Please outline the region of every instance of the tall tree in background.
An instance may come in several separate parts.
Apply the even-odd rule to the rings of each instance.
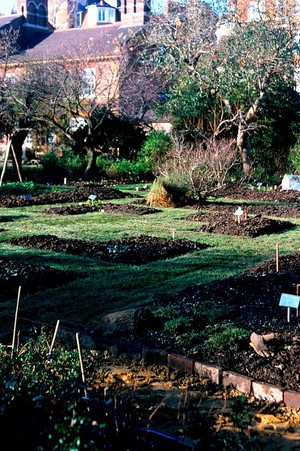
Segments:
[[[124,147],[125,129],[130,139],[136,131],[136,135],[140,140],[141,134],[139,127],[134,125],[127,117],[119,117],[119,62],[103,61],[99,64],[93,57],[82,55],[78,58],[66,56],[62,60],[51,60],[37,64],[28,64],[23,68],[20,83],[14,87],[19,91],[14,94],[14,106],[22,115],[30,117],[31,123],[40,124],[60,137],[61,142],[66,142],[83,154],[87,155],[88,161],[84,176],[84,178],[91,178],[95,173],[97,156],[99,151],[105,151],[110,147],[114,147],[119,150]],[[127,142],[127,150],[134,144],[131,138],[131,143]]]
[[[216,35],[220,25],[217,15],[211,7],[195,0],[191,0],[184,4],[178,4],[170,9],[167,15],[153,16],[151,22],[144,32],[145,47],[141,54],[145,69],[149,73],[162,75],[164,79],[164,89],[166,100],[161,109],[161,113],[168,117],[177,131],[192,140],[206,140],[212,137],[216,138],[233,137],[240,154],[242,169],[247,176],[251,175],[252,168],[251,135],[263,125],[264,112],[269,113],[271,109],[266,109],[266,99],[277,95],[278,86],[284,86],[286,95],[294,95],[295,50],[294,31],[293,24],[286,21],[282,27],[278,20],[266,17],[252,22],[240,22],[235,18],[227,17],[229,33],[217,42]]]
[[[15,156],[13,163],[15,169],[21,170],[22,150],[22,145],[28,132],[29,120],[28,116],[19,105],[15,103],[15,96],[20,94],[21,90],[17,87],[19,82],[18,72],[11,72],[9,69],[9,63],[11,58],[18,50],[19,31],[11,28],[5,28],[0,31],[0,58],[1,62],[0,75],[0,129],[3,134],[7,136]],[[21,102],[25,105],[27,101],[24,97]]]

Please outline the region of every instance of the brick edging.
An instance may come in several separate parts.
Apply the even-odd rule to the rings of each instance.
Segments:
[[[218,385],[222,385],[225,387],[231,386],[238,391],[247,395],[252,396],[257,399],[279,404],[282,403],[287,407],[300,409],[300,393],[292,390],[287,390],[281,387],[274,385],[245,376],[233,371],[223,370],[217,365],[200,362],[175,354],[168,354],[168,365],[174,369],[185,371],[189,374],[199,375],[199,377],[205,377]]]
[[[104,345],[106,350],[110,351],[113,355],[117,352],[125,353],[143,359],[145,363],[161,365],[193,375],[207,378],[214,383],[226,387],[230,386],[240,392],[258,399],[274,403],[282,403],[287,407],[300,409],[300,392],[284,389],[284,388],[251,378],[230,370],[224,370],[217,365],[209,363],[200,362],[191,358],[153,348],[138,346],[134,343],[122,342],[106,339],[102,337],[100,347]]]

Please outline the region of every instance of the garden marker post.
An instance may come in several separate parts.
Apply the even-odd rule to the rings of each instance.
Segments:
[[[88,198],[88,199],[92,201],[92,206],[94,206],[94,202],[97,197],[96,195],[90,194]]]
[[[61,320],[57,320],[55,329],[51,344],[50,348],[49,349],[48,355],[50,356],[53,348],[54,344],[57,334],[60,321]]]
[[[295,308],[296,310],[299,308],[300,298],[299,296],[285,293],[282,293],[281,296],[279,305],[282,306],[287,307],[287,321],[290,322],[291,308]]]
[[[19,286],[18,293],[16,309],[15,314],[14,325],[13,332],[12,347],[12,351],[11,355],[13,356],[14,348],[15,347],[16,333],[17,320],[18,314],[19,305],[21,290],[21,286]]]
[[[299,296],[300,286],[300,284],[297,284],[296,287],[296,295]],[[296,311],[296,317],[299,317],[299,308],[297,308]]]
[[[276,244],[276,272],[280,271],[279,270],[279,246],[277,242]]]
[[[76,340],[78,352],[80,364],[82,380],[83,383],[85,383],[85,379],[84,372],[83,363],[82,359],[81,350],[79,338],[79,333],[76,333]]]
[[[80,364],[81,372],[82,381],[85,385],[85,379],[83,363],[82,358],[80,343],[79,337],[79,333],[76,333],[76,339],[78,352]],[[86,388],[85,390],[84,388],[85,394],[86,397],[87,395]]]

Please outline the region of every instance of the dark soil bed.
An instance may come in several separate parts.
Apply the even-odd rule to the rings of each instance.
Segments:
[[[143,215],[157,213],[162,210],[148,207],[143,207],[135,205],[129,204],[124,204],[120,205],[111,203],[106,203],[102,205],[95,205],[93,206],[85,204],[86,205],[79,205],[56,207],[50,208],[43,211],[48,214],[73,215],[90,213],[97,212],[113,213],[126,214],[132,214]]]
[[[72,239],[65,239],[50,235],[36,235],[34,236],[26,236],[10,240],[10,244],[58,252],[65,253],[98,259],[114,263],[124,263],[138,265],[147,263],[158,260],[162,260],[182,255],[190,252],[208,247],[207,245],[186,240],[175,240],[141,235],[137,237],[117,239],[104,242],[100,242]]]
[[[236,222],[231,216],[222,215],[222,217],[218,216],[218,218],[211,219],[207,224],[203,224],[198,230],[200,232],[215,233],[250,237],[254,238],[262,235],[282,232],[296,227],[292,222],[277,220],[269,218],[254,217],[250,217],[246,220],[241,220],[240,223]]]
[[[278,188],[276,189],[252,189],[252,187],[241,186],[233,185],[235,186],[230,186],[216,190],[212,193],[212,197],[217,198],[228,198],[236,200],[256,202],[281,202],[296,203],[300,203],[300,192],[295,190],[282,190]]]
[[[187,219],[198,220],[203,221],[203,218],[212,218],[221,219],[224,215],[233,219],[234,213],[239,205],[243,210],[247,210],[248,216],[258,216],[282,218],[300,218],[300,204],[298,205],[291,204],[285,205],[263,204],[252,204],[243,202],[237,203],[222,202],[214,203],[209,202],[195,214],[190,215]]]
[[[0,258],[0,301],[7,300],[17,296],[18,288],[20,285],[22,288],[22,294],[27,294],[35,292],[46,287],[48,288],[66,284],[67,283],[78,278],[78,275],[69,271],[62,271],[56,270],[48,266],[39,266],[27,264],[20,262],[16,262],[8,259]]]
[[[77,202],[87,202],[90,195],[96,196],[97,200],[101,200],[120,199],[128,197],[137,197],[114,188],[98,185],[91,185],[89,186],[85,186],[79,187],[73,190],[68,190],[59,192],[55,192],[36,195],[10,196],[4,195],[0,197],[0,205],[3,207],[21,207],[31,205],[42,205]]]

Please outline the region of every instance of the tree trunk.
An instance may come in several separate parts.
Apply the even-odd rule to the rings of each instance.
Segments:
[[[21,174],[22,172],[22,147],[26,138],[28,131],[26,130],[16,130],[11,136],[11,144],[15,153],[17,163],[16,162],[14,158],[13,159],[13,166],[15,173],[16,171],[16,174],[19,167],[19,170]],[[18,169],[17,166],[18,163]]]
[[[88,162],[83,178],[85,180],[89,180],[93,178],[96,174],[96,161],[97,155],[94,149],[93,148],[89,148],[87,151],[88,158]]]
[[[252,172],[252,154],[251,147],[248,135],[241,125],[239,125],[238,133],[237,138],[237,147],[239,151],[241,156],[242,168],[243,172],[246,176],[250,176]]]

